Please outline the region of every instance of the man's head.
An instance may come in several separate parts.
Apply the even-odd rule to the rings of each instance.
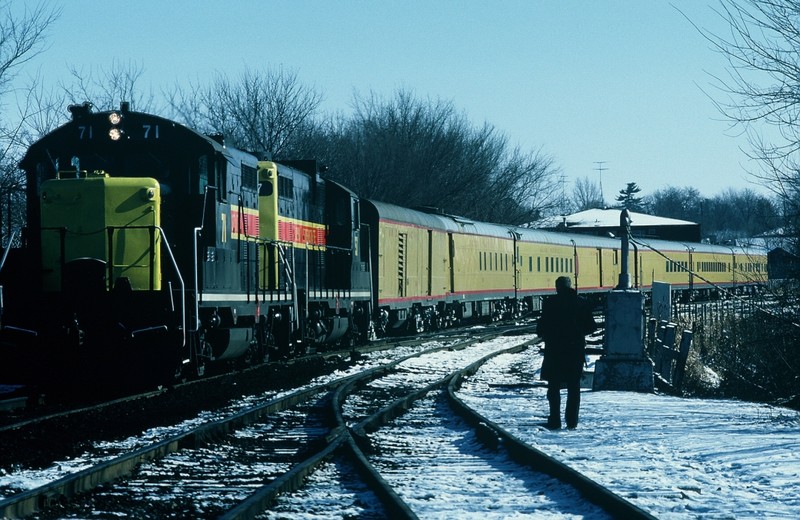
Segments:
[[[561,276],[556,279],[555,286],[557,293],[561,294],[567,292],[571,289],[572,285],[571,279],[566,276]]]

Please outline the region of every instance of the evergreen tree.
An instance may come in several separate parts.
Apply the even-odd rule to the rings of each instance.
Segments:
[[[642,212],[644,211],[643,198],[636,196],[641,190],[635,182],[629,182],[624,189],[620,190],[619,195],[617,195],[615,199],[618,203],[617,207],[621,209],[628,209],[629,211]]]

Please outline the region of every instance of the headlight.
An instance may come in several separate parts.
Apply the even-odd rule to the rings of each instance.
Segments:
[[[120,123],[122,119],[122,115],[116,112],[112,112],[109,116],[109,121],[112,125],[116,125]]]
[[[121,129],[117,128],[113,128],[109,130],[109,136],[111,140],[116,141],[122,138],[123,133]]]

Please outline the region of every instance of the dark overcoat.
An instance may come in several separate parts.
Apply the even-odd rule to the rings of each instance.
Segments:
[[[545,299],[536,332],[545,342],[544,358],[541,371],[541,378],[550,381],[568,381],[580,377],[585,360],[585,336],[597,329],[592,314],[592,307],[586,299],[578,296],[575,290],[570,288],[552,297]]]

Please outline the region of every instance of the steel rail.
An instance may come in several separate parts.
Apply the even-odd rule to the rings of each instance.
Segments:
[[[483,364],[499,354],[519,352],[529,346],[522,346],[491,354],[452,375],[447,385],[448,399],[453,409],[469,424],[475,429],[479,439],[493,446],[503,446],[514,461],[538,471],[546,473],[574,487],[588,500],[608,512],[616,518],[655,520],[656,517],[574,469],[519,439],[500,426],[470,407],[456,395],[457,390],[465,377],[475,374]]]
[[[31,490],[22,492],[0,501],[0,518],[23,518],[64,499],[68,499],[130,473],[142,462],[157,459],[186,448],[200,445],[236,429],[251,424],[263,416],[278,412],[307,401],[319,394],[330,390],[343,380],[339,380],[301,390],[242,411],[225,418],[201,425],[186,432],[180,433],[158,442],[69,475]]]
[[[473,374],[490,359],[502,354],[514,354],[530,347],[530,341],[494,352],[468,366],[395,400],[391,403],[348,429],[340,414],[336,419],[342,431],[349,430],[352,441],[348,444],[353,451],[362,470],[373,477],[368,482],[392,513],[393,517],[413,519],[419,518],[379,474],[362,451],[371,449],[367,433],[384,426],[410,409],[415,401],[423,398],[432,391],[445,387],[451,407],[475,430],[478,438],[494,447],[503,446],[513,460],[519,464],[547,474],[576,489],[590,502],[616,517],[623,518],[655,520],[654,516],[593,480],[537,449],[516,438],[501,427],[467,406],[456,394],[456,389],[465,376]],[[334,391],[334,407],[340,411],[343,396],[351,392],[356,385],[364,383],[364,378],[348,382]]]
[[[413,406],[414,402],[425,397],[430,393],[447,385],[457,371],[395,400],[388,405],[349,428],[352,441],[349,446],[362,472],[368,476],[368,483],[392,513],[393,518],[414,520],[419,518],[411,508],[380,475],[363,452],[371,449],[367,433],[374,431],[387,424],[396,418],[401,416]],[[355,385],[364,381],[352,381],[334,391],[334,405],[337,410],[337,420],[341,427],[345,427],[344,419],[341,414],[343,396],[351,391]],[[502,353],[518,350],[521,346],[517,345],[508,349],[504,349],[488,357]],[[481,341],[476,339],[471,342]]]
[[[442,350],[461,349],[472,343],[474,339],[451,345],[444,345],[410,354],[386,364],[329,382],[293,392],[289,394],[249,408],[224,418],[207,423],[160,441],[66,476],[36,488],[22,492],[0,501],[0,518],[23,518],[55,504],[74,497],[130,473],[142,462],[162,458],[179,450],[198,446],[223,436],[238,428],[246,427],[262,417],[285,410],[305,402],[322,393],[330,392],[339,387],[361,379],[378,377],[394,369],[401,363],[409,359]],[[269,486],[279,488],[284,481],[297,484],[316,466],[308,461],[298,465],[264,489],[257,491],[254,495],[270,496]],[[330,446],[343,443],[347,439],[335,429],[329,436],[322,454],[315,455],[318,464],[336,450]],[[257,510],[248,503],[229,518],[252,518],[249,511]],[[258,498],[251,500],[253,504],[270,502]]]
[[[353,433],[346,425],[341,412],[341,405],[345,396],[352,392],[356,386],[393,372],[399,365],[407,360],[443,350],[461,350],[474,343],[499,334],[497,331],[462,341],[456,344],[437,347],[405,356],[390,363],[369,369],[344,379],[333,390],[332,405],[336,426],[326,438],[325,445],[316,452],[297,464],[286,473],[253,492],[249,497],[218,518],[222,520],[235,520],[252,519],[270,507],[275,501],[279,494],[295,492],[303,486],[305,478],[318,468],[321,464],[335,456],[348,455],[353,459],[355,466],[368,486],[396,518],[416,519],[417,517],[384,480],[369,462],[359,446],[364,437]]]

